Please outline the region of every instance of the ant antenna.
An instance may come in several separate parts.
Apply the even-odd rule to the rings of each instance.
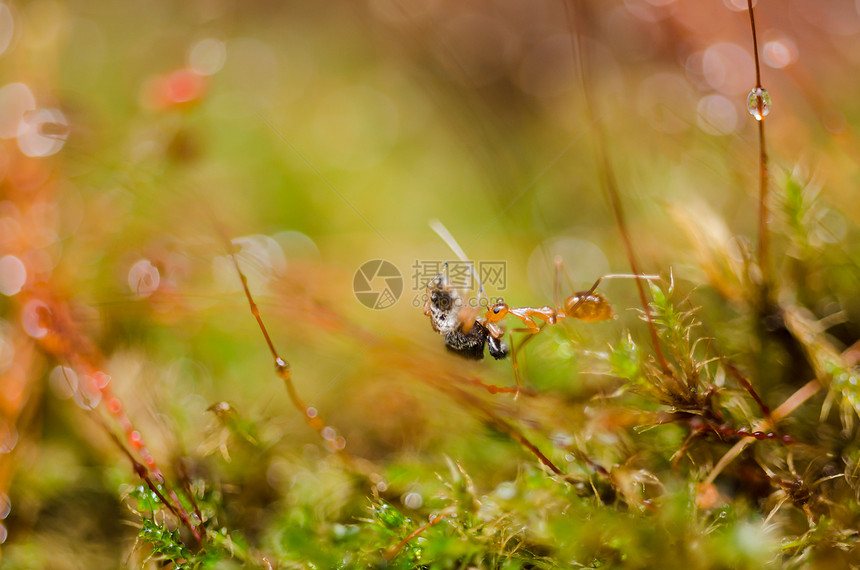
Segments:
[[[483,284],[475,269],[473,261],[468,259],[464,251],[459,245],[454,237],[439,219],[434,219],[429,222],[430,226],[462,262],[467,264],[471,272],[473,277],[478,285],[478,291],[479,297],[487,299]],[[447,267],[447,263],[444,265]]]

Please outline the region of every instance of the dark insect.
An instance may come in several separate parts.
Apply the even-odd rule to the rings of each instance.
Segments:
[[[458,291],[449,287],[446,280],[440,274],[427,285],[427,294],[424,306],[424,314],[430,317],[433,329],[443,336],[448,350],[465,358],[476,360],[483,359],[485,345],[490,353],[496,360],[505,358],[509,352],[508,348],[501,340],[501,335],[493,336],[477,317],[479,311],[465,306]]]

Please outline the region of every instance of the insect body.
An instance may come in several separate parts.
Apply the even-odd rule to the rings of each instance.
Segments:
[[[555,324],[561,320],[569,317],[588,322],[597,322],[610,319],[615,316],[609,301],[602,295],[596,292],[597,287],[604,278],[621,276],[612,276],[600,277],[589,290],[575,293],[566,299],[563,307],[553,308],[549,306],[544,306],[539,308],[525,307],[510,307],[501,298],[486,311],[484,319],[491,332],[501,334],[500,330],[496,330],[495,325],[507,315],[511,315],[521,320],[527,327],[523,332],[536,333],[541,329],[534,319],[538,319],[550,325]]]
[[[651,275],[634,275],[620,274],[606,275],[597,279],[590,289],[575,293],[567,298],[562,305],[559,301],[558,289],[562,267],[561,258],[556,258],[556,300],[555,307],[545,306],[537,308],[529,307],[511,307],[501,299],[489,307],[479,322],[486,328],[491,339],[500,339],[504,333],[499,324],[508,315],[514,316],[524,324],[525,328],[513,329],[512,331],[529,333],[528,337],[515,348],[511,337],[511,355],[515,378],[519,388],[521,382],[517,358],[517,354],[532,337],[542,330],[543,325],[536,321],[542,321],[546,324],[553,325],[566,318],[572,318],[587,322],[599,322],[615,317],[611,304],[604,296],[595,291],[604,279],[621,278],[645,279],[650,280],[658,278]]]
[[[424,314],[430,316],[433,329],[444,336],[447,349],[465,358],[477,360],[484,358],[484,346],[488,348],[489,353],[496,359],[504,359],[508,354],[508,347],[500,341],[503,334],[499,326],[494,324],[494,335],[478,318],[478,311],[464,306],[463,299],[457,290],[449,287],[443,276],[438,276],[427,285],[427,296],[424,306]]]

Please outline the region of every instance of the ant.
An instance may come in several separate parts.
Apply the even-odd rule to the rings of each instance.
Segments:
[[[509,353],[508,347],[501,340],[503,332],[499,326],[494,324],[493,329],[499,333],[494,335],[477,316],[477,310],[465,307],[459,291],[450,287],[441,272],[428,283],[426,299],[424,305],[424,314],[431,317],[431,327],[445,337],[445,345],[448,350],[465,358],[475,360],[483,359],[485,345],[492,357],[498,360],[506,357]]]
[[[558,289],[562,266],[562,259],[556,256],[555,307],[545,306],[537,308],[529,307],[511,307],[501,298],[488,308],[482,321],[493,336],[501,336],[503,332],[496,323],[502,321],[508,314],[520,319],[527,327],[513,330],[535,334],[541,331],[544,325],[537,325],[536,318],[547,324],[553,325],[566,318],[573,318],[586,322],[598,322],[614,318],[615,314],[609,301],[601,294],[595,291],[603,280],[620,278],[654,280],[660,277],[653,275],[614,274],[600,276],[587,291],[579,291],[568,297],[562,306],[558,301]]]
[[[555,292],[555,307],[545,306],[537,308],[531,307],[511,307],[501,298],[488,308],[482,320],[479,321],[487,330],[491,338],[500,339],[504,332],[498,324],[508,315],[514,316],[525,324],[525,328],[512,329],[511,333],[515,332],[524,332],[535,336],[546,324],[553,325],[566,318],[572,318],[587,322],[598,322],[614,318],[615,314],[609,301],[601,294],[596,291],[603,280],[619,278],[655,280],[660,277],[653,275],[611,274],[599,277],[588,290],[576,292],[565,299],[563,306],[559,301],[559,285],[563,268],[562,258],[558,255],[555,259],[556,273],[554,286]],[[529,336],[515,349],[511,336],[512,363],[517,384],[519,386],[520,378],[516,355],[533,336]],[[540,326],[535,320],[544,321]]]

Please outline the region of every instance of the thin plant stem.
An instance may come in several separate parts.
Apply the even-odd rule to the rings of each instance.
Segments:
[[[207,535],[201,521],[195,526],[178,496],[161,471],[139,432],[129,418],[121,401],[114,394],[110,386],[110,376],[105,373],[102,366],[103,357],[89,338],[80,332],[70,316],[70,306],[44,290],[41,295],[36,296],[43,307],[42,317],[48,332],[39,339],[41,348],[93,383],[101,394],[98,402],[92,402],[84,387],[78,387],[79,394],[93,417],[110,438],[131,461],[135,472],[158,497],[167,508],[188,527],[200,545]],[[128,443],[143,461],[138,461],[132,453],[106,423],[99,418],[96,408],[101,402],[105,402],[107,410],[122,430]],[[197,508],[193,494],[188,494],[186,499]],[[166,495],[157,489],[157,483],[162,485]],[[103,379],[97,384],[95,378]]]
[[[789,415],[798,407],[818,392],[821,388],[821,384],[817,379],[813,379],[798,390],[787,399],[767,418],[754,427],[754,431],[763,431],[774,427],[778,421]],[[745,438],[737,442],[717,463],[705,479],[704,484],[708,485],[712,484],[718,475],[747,447],[756,441],[756,439]]]
[[[274,344],[261,316],[259,309],[253,298],[249,288],[247,278],[239,265],[233,244],[229,239],[224,238],[228,249],[228,254],[239,277],[251,312],[254,317],[263,336],[274,362],[276,374],[283,382],[290,400],[295,409],[301,414],[306,423],[320,435],[326,442],[328,448],[337,455],[349,466],[355,468],[355,463],[352,457],[344,450],[345,440],[326,424],[315,408],[306,404],[297,391],[291,375],[291,367],[287,360],[281,357]]]
[[[452,507],[448,507],[441,512],[430,517],[428,521],[419,527],[405,538],[388,552],[384,557],[385,561],[390,561],[394,559],[405,546],[412,540],[424,532],[429,528],[441,522],[450,516],[456,514],[456,508]]]
[[[194,504],[195,512],[199,521],[196,527],[187,512],[170,489],[165,480],[159,481],[177,501],[175,505],[163,494],[151,477],[149,469],[135,458],[129,449],[127,449],[117,435],[97,416],[92,416],[114,443],[129,460],[135,473],[144,481],[149,489],[168,510],[177,518],[182,521],[191,532],[198,544],[202,544],[206,534],[199,508]],[[193,501],[193,494],[187,493],[188,498]]]
[[[768,215],[768,182],[769,178],[764,119],[764,100],[760,96],[757,101],[758,110],[759,158],[759,217],[758,232],[759,236],[758,249],[758,261],[761,274],[762,309],[767,309],[770,284],[770,268],[769,234],[767,225]],[[762,89],[758,44],[752,0],[747,0],[753,43],[756,79],[755,90]]]
[[[754,52],[756,79],[756,87],[761,88],[760,70],[757,39],[755,23],[752,0],[747,0],[752,33]]]
[[[606,149],[605,140],[606,136],[602,125],[597,119],[592,100],[590,88],[587,81],[582,45],[582,34],[581,18],[574,15],[568,1],[564,1],[566,15],[572,22],[575,32],[571,37],[573,54],[577,65],[588,118],[595,126],[596,138],[594,146],[595,157],[602,185],[614,219],[621,235],[622,242],[633,274],[637,276],[636,280],[637,289],[658,362],[664,374],[671,375],[671,370],[660,346],[659,337],[648,302],[642,277],[637,277],[641,274],[623,208],[615,176]]]

